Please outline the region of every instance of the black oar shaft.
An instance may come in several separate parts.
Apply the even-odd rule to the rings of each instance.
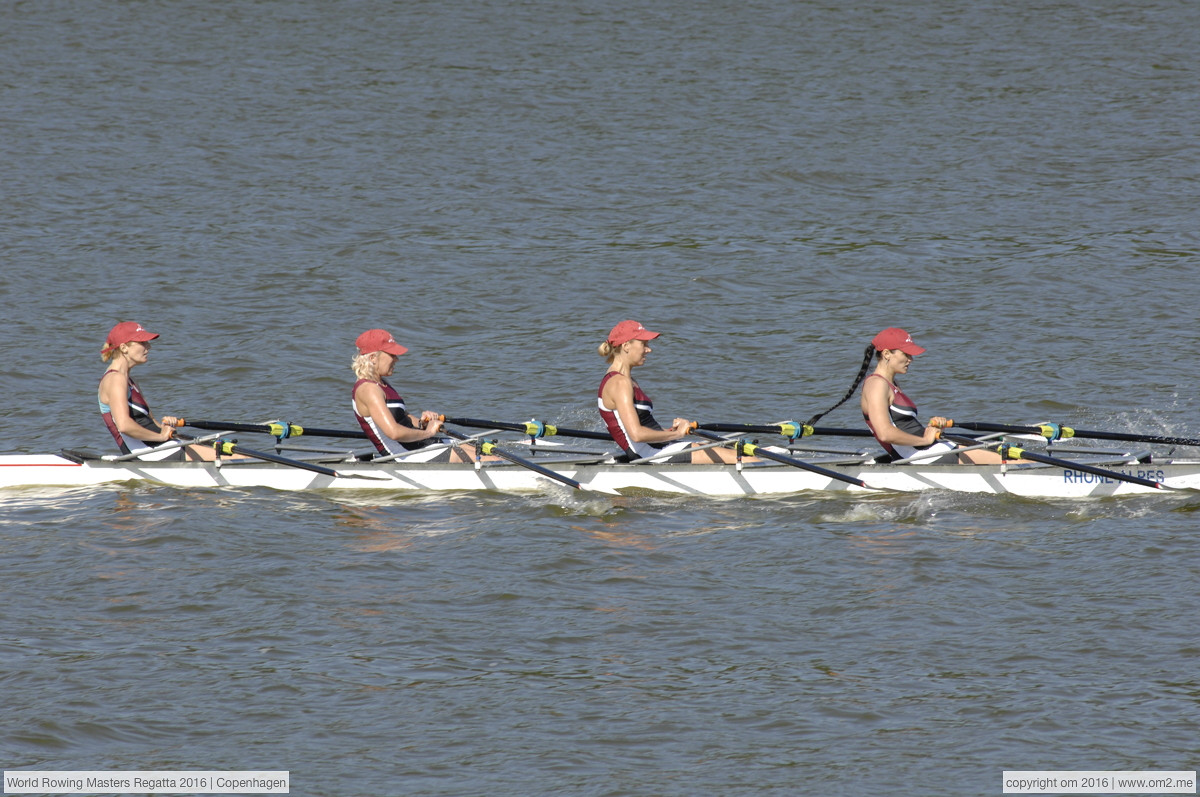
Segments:
[[[1022,450],[1020,454],[1022,458],[1103,477],[1157,489],[1162,489],[1163,485],[1157,482],[1124,474],[1114,471],[1096,467]]]
[[[309,436],[316,436],[355,439],[369,439],[365,432],[352,430],[339,430],[304,427],[304,435]]]
[[[182,425],[192,428],[213,431],[222,431],[246,433],[270,433],[269,426],[262,424],[234,423],[223,423],[207,421],[187,421]]]
[[[228,423],[202,420],[198,421],[186,421],[184,425],[193,428],[215,431],[225,431],[247,433],[258,433],[276,435],[276,431],[284,424],[253,424],[232,422]],[[367,435],[362,431],[326,429],[305,427],[301,427],[302,435],[357,439],[367,439]]]
[[[523,467],[578,490],[586,489],[581,483],[517,456],[504,452],[497,447],[491,446],[489,453]],[[454,430],[444,428],[441,430],[451,437],[461,441],[472,440],[468,436]],[[476,441],[475,445],[484,445],[484,441]],[[490,428],[498,428],[493,425],[489,425]]]
[[[765,450],[754,445],[752,455],[795,467],[838,481],[869,489],[866,483],[859,479],[805,462],[801,460]],[[731,440],[726,441],[722,436],[698,429],[693,432],[696,436],[715,441],[724,441],[734,445],[738,445],[737,441]]]
[[[718,423],[705,423],[699,425],[699,429],[716,432],[726,432],[752,434],[771,434],[787,436],[781,429],[781,424],[766,425]],[[826,427],[813,427],[812,435],[820,435],[854,437],[873,437],[872,433],[868,430]]]
[[[333,469],[243,447],[233,442],[218,439],[212,442],[212,447],[220,453],[241,455],[316,473],[337,478],[341,475]],[[178,435],[180,440],[192,440],[184,435]],[[232,431],[224,428],[223,431]]]
[[[528,425],[524,423],[518,423],[500,422],[469,418],[453,418],[448,417],[443,420],[448,424],[476,428],[498,429],[525,433],[529,433]],[[611,436],[605,433],[552,426],[554,435],[607,441],[612,442]],[[552,427],[546,423],[545,427]]]
[[[1200,446],[1200,439],[1166,436],[1070,429],[1070,437],[1127,442],[1155,443],[1169,445]],[[975,422],[961,423],[956,422],[955,426],[970,430],[990,432],[1004,432],[1016,434],[1024,434],[1045,435],[1042,427]]]
[[[229,453],[238,454],[300,469],[335,478],[339,476],[337,471],[329,468],[250,449],[232,443],[228,448]]]

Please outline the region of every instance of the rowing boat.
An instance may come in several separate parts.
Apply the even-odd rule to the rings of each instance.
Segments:
[[[76,487],[138,481],[188,488],[268,488],[291,491],[322,490],[448,491],[456,490],[542,491],[554,484],[537,473],[505,461],[462,464],[340,461],[333,476],[259,460],[229,460],[213,462],[115,461],[64,450],[64,455],[0,455],[0,488],[31,486]],[[943,491],[1002,494],[1041,498],[1079,498],[1161,492],[1152,488],[1067,468],[1042,464],[998,465],[900,465],[813,459],[814,463],[866,482],[871,488],[898,492]],[[778,495],[806,491],[867,491],[862,488],[815,473],[772,462],[733,464],[627,464],[605,461],[555,463],[550,457],[543,466],[599,490],[647,491],[710,496]],[[1200,459],[1137,458],[1131,455],[1091,461],[1119,473],[1160,483],[1167,488],[1200,490]]]

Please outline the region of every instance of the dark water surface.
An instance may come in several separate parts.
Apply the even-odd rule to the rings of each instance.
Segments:
[[[596,343],[625,316],[665,332],[639,377],[665,417],[757,422],[810,416],[844,393],[874,332],[903,325],[928,349],[904,384],[929,415],[1200,436],[1196,361],[1200,6],[1187,2],[662,3],[13,2],[0,6],[0,335],[5,453],[106,445],[94,398],[102,339],[113,322],[134,318],[163,335],[137,375],[158,413],[347,427],[354,336],[383,325],[409,348],[395,379],[412,405],[463,415],[595,425]],[[650,497],[586,503],[565,495],[286,495],[265,490],[187,491],[142,485],[86,490],[10,490],[0,496],[0,760],[6,769],[289,769],[296,794],[997,794],[1006,769],[1197,769],[1199,498],[1173,496],[1070,502],[950,495],[716,500]],[[831,425],[859,425],[854,401],[828,418]]]

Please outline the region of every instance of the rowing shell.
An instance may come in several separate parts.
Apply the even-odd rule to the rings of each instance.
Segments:
[[[0,455],[0,488],[31,486],[71,487],[142,481],[187,488],[262,487],[292,491],[315,490],[467,490],[538,491],[550,483],[533,472],[504,462],[486,463],[478,469],[472,464],[339,462],[338,473],[376,476],[372,479],[333,477],[260,461],[227,461],[221,466],[211,462],[76,461],[55,455]],[[1155,489],[1049,465],[895,465],[863,464],[827,466],[879,489],[907,492],[938,490],[1048,498],[1077,498],[1163,492]],[[804,491],[865,491],[861,488],[816,474],[775,463],[735,465],[657,464],[602,464],[546,465],[555,471],[587,485],[610,489],[718,496],[786,494]],[[1200,490],[1200,460],[1172,459],[1145,465],[1134,461],[1104,466],[1124,474],[1158,482],[1169,488]]]

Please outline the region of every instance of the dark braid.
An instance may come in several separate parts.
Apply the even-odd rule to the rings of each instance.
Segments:
[[[876,353],[874,343],[868,345],[864,353],[864,358],[859,372],[855,380],[850,388],[847,392],[838,402],[828,409],[814,416],[805,423],[806,426],[813,426],[818,420],[844,403],[853,396],[859,385],[864,378]]]

